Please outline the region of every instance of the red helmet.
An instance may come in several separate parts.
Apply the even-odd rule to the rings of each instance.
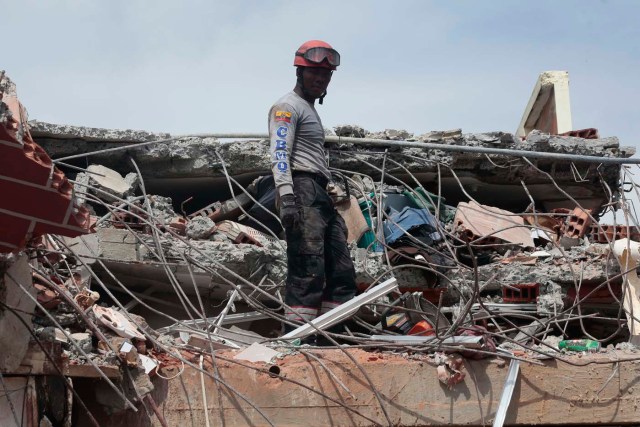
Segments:
[[[325,42],[320,40],[312,40],[306,42],[299,47],[295,54],[294,62],[294,66],[327,68],[331,70],[336,70],[336,67],[340,65],[340,55],[332,46]]]

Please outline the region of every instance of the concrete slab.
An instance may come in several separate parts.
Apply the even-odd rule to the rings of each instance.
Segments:
[[[224,158],[227,171],[243,185],[247,185],[258,176],[269,173],[268,140],[217,141],[211,138],[185,138],[171,143],[147,146],[92,156],[92,161],[116,170],[123,175],[132,170],[128,156],[132,156],[139,166],[149,193],[171,195],[177,202],[193,197],[188,209],[197,210],[214,202],[230,198],[227,181],[220,167],[217,152]],[[438,163],[447,165],[456,170],[457,177],[453,177],[447,168],[440,168],[442,190],[447,196],[447,202],[451,204],[468,199],[459,189],[459,179],[473,198],[481,203],[496,205],[496,194],[502,194],[499,207],[513,211],[524,210],[531,201],[519,181],[524,180],[535,202],[543,204],[548,208],[562,206],[573,208],[574,204],[550,184],[546,176],[534,171],[527,164],[511,164],[511,168],[506,168],[480,154],[447,152],[440,150],[422,150],[418,148],[406,148],[399,151],[403,165],[430,191],[437,192]],[[503,132],[488,132],[481,134],[433,134],[415,138],[419,141],[437,142],[446,145],[459,145],[579,154],[610,157],[629,157],[635,153],[634,147],[621,147],[617,138],[588,139],[552,136],[547,133],[525,141]],[[39,124],[46,127],[47,132],[35,133],[38,142],[54,157],[79,154],[114,146],[106,140],[87,141],[85,129],[69,129],[64,125]],[[610,197],[599,185],[594,186],[592,181],[577,182],[569,163],[540,160],[535,165],[549,173],[570,195],[584,206],[596,208]],[[379,149],[359,147],[357,152],[351,144],[332,144],[331,149],[331,166],[343,170],[356,170],[377,179],[381,173],[372,165],[381,166]],[[601,178],[612,188],[617,188],[620,167],[613,165],[594,165],[578,165],[583,176]],[[69,140],[48,137],[57,127]],[[413,178],[396,170],[394,176],[414,184]],[[92,135],[109,134],[109,130],[91,131]],[[141,141],[132,136],[128,142]],[[77,165],[86,167],[78,158]],[[417,160],[420,156],[428,161]],[[126,140],[124,132],[122,142]]]
[[[87,168],[89,180],[89,185],[93,186],[101,190],[114,195],[121,199],[132,193],[133,189],[130,183],[125,180],[124,177],[117,172],[104,166],[93,164]],[[98,197],[104,198],[105,197],[103,193],[96,193]]]
[[[581,357],[573,356],[568,360],[584,366],[575,366],[564,362],[548,361],[542,366],[522,363],[518,380],[513,391],[512,404],[505,420],[505,425],[556,425],[639,424],[640,410],[636,404],[637,372],[640,362],[623,360],[635,355],[618,352]],[[356,426],[387,425],[378,402],[366,380],[349,359],[337,349],[314,352],[351,393],[346,392],[319,363],[300,354],[276,361],[282,376],[297,381],[358,411],[363,417],[314,392],[280,378],[270,376],[267,370],[256,371],[223,360],[231,360],[233,353],[221,352],[215,361],[221,378],[257,405],[276,426]],[[436,364],[430,359],[411,360],[395,355],[349,350],[362,365],[378,390],[394,426],[490,425],[496,413],[509,364],[499,360],[464,361],[465,379],[450,390],[438,380]],[[165,394],[165,398],[156,400],[169,425],[205,425],[200,372],[186,366],[181,378],[156,386],[158,395]],[[216,424],[229,426],[268,425],[267,421],[245,402],[209,378],[204,377],[208,416]],[[143,410],[137,414],[125,413],[105,419],[103,425],[109,427],[132,425],[159,425],[157,420],[149,420]],[[611,360],[621,359],[615,381],[608,381],[612,372]],[[208,372],[214,371],[209,358],[205,365]],[[246,364],[258,368],[262,364]]]

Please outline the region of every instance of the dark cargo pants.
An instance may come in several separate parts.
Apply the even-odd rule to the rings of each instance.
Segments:
[[[285,315],[288,320],[299,321],[308,321],[327,311],[332,309],[354,297],[356,290],[354,268],[347,245],[347,229],[343,219],[336,211],[330,198],[326,191],[326,181],[313,174],[297,173],[293,177],[295,199],[301,213],[301,220],[298,227],[285,230],[286,234],[288,263],[288,274],[285,292],[285,303],[294,310],[287,309]],[[290,326],[285,326],[285,331],[292,330]]]

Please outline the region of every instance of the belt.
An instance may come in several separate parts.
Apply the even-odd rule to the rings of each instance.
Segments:
[[[326,189],[326,187],[329,181],[324,175],[319,174],[311,172],[303,171],[292,171],[292,177],[305,177],[309,178],[313,180],[321,186],[321,187]]]

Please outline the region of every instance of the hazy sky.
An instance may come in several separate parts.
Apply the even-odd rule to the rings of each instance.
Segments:
[[[23,1],[2,1],[4,48],[0,65],[17,84],[19,96],[33,119],[60,123],[111,128],[131,128],[175,133],[265,131],[269,105],[294,85],[293,53],[302,42],[316,38],[327,40],[341,53],[343,64],[335,74],[324,105],[317,107],[326,127],[347,123],[358,124],[373,132],[387,128],[405,129],[417,133],[461,127],[465,132],[498,130],[515,131],[539,73],[546,70],[569,70],[574,128],[597,127],[603,136],[618,135],[623,145],[636,145],[640,111],[640,1],[346,1],[113,1]]]

